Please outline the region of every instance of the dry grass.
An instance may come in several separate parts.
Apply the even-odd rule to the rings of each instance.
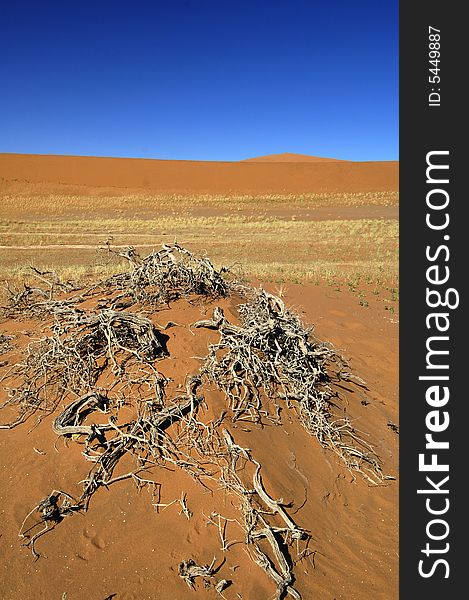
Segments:
[[[296,207],[393,205],[397,202],[397,194],[378,192],[374,194],[352,194],[289,196],[264,196],[256,199],[246,196],[194,196],[160,197],[140,196],[120,197],[42,196],[30,197],[4,196],[0,212],[0,279],[18,280],[28,274],[30,264],[41,269],[55,269],[65,279],[81,280],[88,275],[110,275],[124,268],[119,261],[109,262],[109,254],[98,249],[110,238],[114,246],[134,246],[146,252],[176,240],[197,252],[209,254],[218,266],[226,264],[243,276],[275,281],[312,282],[341,280],[346,282],[358,275],[379,286],[383,280],[397,286],[398,224],[397,219],[377,218],[342,218],[338,209],[336,219],[315,220],[300,211],[295,215]],[[224,209],[210,213],[216,207]],[[277,215],[272,207],[281,210]]]
[[[398,206],[398,192],[375,192],[350,193],[288,194],[270,194],[257,196],[247,195],[151,195],[147,194],[121,195],[102,195],[98,192],[96,196],[84,195],[48,194],[20,195],[3,194],[1,200],[0,219],[13,214],[19,217],[28,218],[33,215],[47,219],[50,215],[97,214],[110,214],[133,215],[142,217],[154,215],[155,210],[166,210],[172,212],[177,212],[195,208],[213,208],[231,211],[262,206],[270,207],[303,208],[314,208],[336,206],[354,207],[359,206]]]
[[[396,274],[397,261],[398,227],[396,220],[310,221],[254,220],[204,217],[200,218],[165,218],[146,223],[133,221],[131,231],[129,222],[110,221],[89,223],[87,232],[85,222],[61,223],[62,232],[12,232],[2,234],[3,244],[12,250],[3,249],[0,267],[2,274],[32,264],[39,267],[66,265],[70,268],[92,263],[97,268],[107,266],[106,260],[97,249],[111,235],[114,245],[133,245],[144,248],[158,247],[161,242],[177,240],[199,251],[209,251],[217,263],[242,263],[251,274],[273,273],[283,270],[298,279],[313,279],[320,271],[349,272],[351,268],[369,273],[381,268]],[[76,247],[68,248],[60,245],[71,245]]]
[[[29,242],[32,235],[40,240],[41,236],[80,237],[83,241],[88,236],[103,236],[104,234],[153,237],[181,232],[194,234],[199,231],[205,233],[223,231],[237,233],[244,231],[248,233],[284,234],[288,235],[294,232],[305,234],[311,233],[315,234],[338,235],[343,228],[344,235],[365,233],[374,236],[382,232],[387,235],[386,227],[395,223],[395,219],[360,219],[342,220],[336,219],[316,221],[303,219],[296,217],[288,219],[276,216],[240,215],[214,216],[179,216],[175,215],[143,220],[136,218],[127,218],[101,219],[103,218],[51,221],[43,222],[35,220],[24,222],[17,222],[10,220],[0,220],[0,232],[4,241],[11,237],[12,243],[17,244],[23,238]]]

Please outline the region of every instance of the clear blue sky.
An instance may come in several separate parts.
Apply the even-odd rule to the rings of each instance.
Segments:
[[[271,153],[293,152],[355,160],[396,160],[398,156],[398,0],[246,1],[216,0],[110,0],[12,1],[0,3],[0,152],[113,156],[206,160],[234,160]]]

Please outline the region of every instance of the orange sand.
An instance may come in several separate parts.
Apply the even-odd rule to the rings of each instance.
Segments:
[[[55,438],[49,416],[35,429],[32,421],[13,430],[0,432],[0,449],[2,530],[0,540],[0,578],[3,600],[60,599],[65,591],[69,599],[166,600],[218,597],[214,590],[205,591],[199,582],[191,592],[177,574],[177,564],[190,557],[200,564],[225,560],[216,576],[233,582],[223,593],[226,600],[262,600],[273,596],[275,588],[264,572],[249,559],[240,542],[222,553],[218,529],[207,524],[207,518],[214,510],[228,518],[239,518],[235,499],[216,491],[210,494],[181,470],[154,469],[153,478],[162,484],[160,503],[168,503],[179,498],[182,490],[187,494],[187,505],[194,515],[188,521],[176,503],[157,514],[145,489],[139,493],[129,480],[98,490],[86,514],[69,516],[51,533],[38,540],[36,548],[47,556],[35,562],[28,548],[22,548],[17,534],[24,517],[34,505],[55,487],[79,496],[79,481],[86,476],[89,466],[82,459],[79,444]],[[360,478],[354,480],[332,452],[323,449],[285,409],[282,426],[260,426],[242,421],[232,430],[237,442],[251,449],[254,457],[261,462],[265,487],[275,497],[292,503],[288,511],[297,524],[311,532],[311,554],[295,567],[296,587],[304,598],[360,600],[397,597],[397,481],[373,488]],[[351,385],[337,390],[356,428],[369,434],[368,440],[375,445],[386,475],[398,475],[397,435],[387,425],[397,420],[397,325],[384,318],[382,308],[376,301],[365,310],[346,292],[336,293],[330,287],[289,287],[285,301],[304,313],[305,321],[317,323],[316,335],[332,342],[350,359],[353,371],[368,382],[368,391]],[[183,384],[185,374],[196,371],[209,342],[217,338],[217,333],[198,329],[195,336],[183,326],[168,329],[170,357],[157,365],[164,374]],[[161,325],[171,319],[180,324],[193,322],[207,312],[207,307],[178,301],[172,309],[155,315]],[[217,418],[225,404],[216,391],[207,395],[208,417]],[[24,330],[35,338],[43,324],[23,321],[13,328],[25,344]],[[242,530],[234,523],[227,523],[227,540],[242,540]],[[218,302],[231,320],[237,309],[232,300]],[[0,329],[12,332],[11,323],[2,323]],[[133,468],[128,462],[115,475]]]
[[[115,192],[145,191],[154,193],[209,194],[281,194],[339,192],[395,191],[398,187],[398,162],[349,162],[345,161],[269,162],[256,161],[230,162],[208,162],[82,157],[35,155],[0,154],[0,192],[13,186],[13,190],[25,193],[38,185],[47,187],[51,192],[67,186],[87,188],[114,188]]]

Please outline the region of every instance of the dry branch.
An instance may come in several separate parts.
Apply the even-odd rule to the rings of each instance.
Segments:
[[[101,281],[73,296],[62,296],[73,289],[71,282],[62,283],[53,271],[34,273],[45,288],[26,286],[20,290],[10,290],[11,299],[5,313],[12,318],[34,317],[51,319],[50,334],[26,347],[22,361],[12,367],[1,377],[9,398],[2,406],[17,407],[17,417],[0,428],[13,428],[34,415],[40,419],[55,412],[51,427],[58,436],[81,437],[83,458],[92,463],[78,500],[56,489],[29,512],[19,531],[36,558],[35,541],[77,510],[87,510],[95,491],[130,478],[139,490],[146,485],[151,493],[151,502],[156,509],[177,503],[188,520],[193,515],[187,506],[185,493],[169,504],[160,503],[160,484],[138,474],[154,467],[180,468],[210,490],[221,489],[232,496],[241,516],[228,520],[241,527],[250,556],[275,583],[277,600],[290,596],[296,600],[301,597],[294,587],[294,566],[305,554],[310,534],[293,522],[282,499],[276,500],[267,492],[261,474],[261,464],[253,458],[252,451],[237,444],[225,424],[239,420],[280,424],[281,409],[292,409],[305,427],[321,444],[337,453],[351,471],[358,471],[371,481],[382,481],[379,460],[347,419],[337,417],[332,409],[331,365],[337,376],[350,379],[343,362],[330,347],[316,340],[279,298],[262,290],[255,290],[227,280],[224,269],[217,271],[207,258],[200,259],[177,244],[168,245],[142,259],[133,247],[117,251],[107,245],[107,249],[130,262],[128,271]],[[240,325],[229,323],[220,307],[215,307],[212,317],[192,324],[191,328],[209,328],[219,332],[219,341],[211,346],[200,373],[186,376],[186,393],[168,398],[166,378],[158,372],[157,363],[168,355],[162,330],[176,324],[170,320],[163,329],[133,310],[154,312],[178,298],[195,296],[211,300],[236,293],[245,299],[239,307]],[[203,386],[214,382],[225,395],[227,407],[217,419],[205,424],[198,416],[204,401]],[[199,576],[211,587],[215,562],[200,566],[192,559],[179,563],[179,574],[191,589]],[[213,512],[209,522],[216,525],[224,553],[235,543],[226,541],[226,518]],[[137,465],[129,473],[114,476],[115,469],[125,455],[132,455]],[[120,410],[125,405],[134,411],[130,421],[121,423]],[[231,583],[221,579],[214,587],[219,594]],[[39,521],[22,531],[33,513],[39,514]],[[80,305],[94,297],[96,306],[92,311]],[[296,562],[288,555],[294,545],[298,554]],[[106,423],[96,421],[97,412],[107,416]],[[8,348],[5,336],[0,337],[1,348]]]
[[[254,291],[250,300],[238,308],[242,322],[241,326],[232,325],[225,317],[221,308],[215,308],[212,319],[196,322],[192,327],[206,327],[218,329],[220,336],[219,342],[211,346],[203,371],[204,375],[225,393],[235,418],[248,418],[259,423],[266,414],[263,404],[274,403],[278,415],[278,399],[289,405],[295,403],[302,425],[324,445],[338,454],[350,470],[359,472],[372,482],[380,482],[382,477],[379,461],[368,444],[359,436],[348,420],[334,415],[331,409],[333,391],[330,385],[331,378],[327,370],[328,365],[335,363],[340,371],[346,365],[331,348],[311,337],[311,332],[303,327],[298,317],[286,309],[282,300],[263,290]]]

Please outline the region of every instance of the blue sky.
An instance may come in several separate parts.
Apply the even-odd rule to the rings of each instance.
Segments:
[[[23,2],[11,0],[0,5],[0,152],[136,157],[199,160],[236,160],[270,153],[293,152],[355,160],[394,160],[398,158],[398,3],[391,0],[255,1],[191,0],[141,1],[99,0]]]

